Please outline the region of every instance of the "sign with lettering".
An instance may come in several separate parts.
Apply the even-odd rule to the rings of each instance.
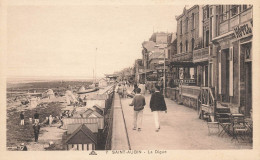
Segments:
[[[182,83],[183,85],[183,83],[188,84],[190,84],[195,83],[195,79],[175,79],[174,82],[176,84]]]
[[[234,28],[234,33],[237,39],[240,39],[246,37],[250,35],[252,35],[252,31],[253,29],[252,24],[252,20],[251,22],[247,22],[243,24],[239,25],[235,27]]]

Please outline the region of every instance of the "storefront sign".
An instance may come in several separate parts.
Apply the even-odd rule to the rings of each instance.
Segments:
[[[175,79],[174,82],[176,84],[183,83],[188,84],[195,83],[195,79]]]
[[[253,31],[252,22],[253,21],[249,22],[239,25],[234,28],[234,32],[237,39],[240,39],[246,37],[250,35],[252,35],[252,29]]]

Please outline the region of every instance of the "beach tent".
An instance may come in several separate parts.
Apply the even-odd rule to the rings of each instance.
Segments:
[[[46,92],[48,93],[46,93],[49,99],[51,99],[55,97],[54,94],[54,93],[52,89],[48,89]]]
[[[73,103],[77,102],[77,99],[76,98],[70,90],[67,90],[65,94],[67,104],[70,105],[72,101]]]
[[[37,98],[36,97],[32,97],[30,100],[30,106],[31,108],[35,108],[37,105]]]
[[[99,87],[107,87],[108,83],[107,83],[106,79],[102,78],[104,79],[99,80],[99,81],[98,84],[99,82]]]
[[[77,91],[80,92],[84,92],[85,91],[85,87],[84,86],[80,86],[82,87]]]

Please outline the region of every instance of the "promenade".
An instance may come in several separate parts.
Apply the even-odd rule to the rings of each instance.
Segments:
[[[159,132],[155,132],[154,118],[149,106],[151,94],[146,94],[145,97],[147,106],[146,104],[143,114],[143,124],[142,131],[133,130],[133,107],[128,105],[132,102],[132,98],[121,98],[121,103],[126,125],[126,132],[122,125],[122,118],[121,121],[121,133],[116,133],[114,134],[117,139],[124,139],[124,143],[127,142],[125,132],[123,135],[122,132],[125,131],[129,138],[129,144],[132,150],[164,149],[171,150],[175,150],[179,149],[182,150],[213,149],[251,149],[253,144],[245,143],[239,143],[234,140],[232,142],[231,139],[233,138],[226,135],[220,137],[216,134],[208,135],[208,129],[206,121],[199,119],[196,111],[183,105],[179,105],[175,102],[165,97],[168,112],[161,115],[161,128]],[[126,149],[116,145],[112,147],[115,149]],[[115,96],[115,102],[120,100],[118,95]],[[118,108],[119,103],[117,103]],[[127,88],[130,90],[131,88]]]

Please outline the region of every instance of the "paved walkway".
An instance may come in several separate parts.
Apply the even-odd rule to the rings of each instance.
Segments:
[[[228,136],[219,137],[217,134],[208,135],[208,129],[206,121],[200,120],[195,110],[182,105],[179,105],[175,102],[169,99],[165,99],[167,106],[169,112],[161,114],[161,128],[159,132],[155,132],[155,128],[153,115],[149,107],[150,98],[150,94],[145,94],[146,101],[146,105],[143,113],[143,126],[142,131],[139,132],[135,130],[132,130],[133,126],[133,107],[129,106],[132,100],[129,98],[121,99],[122,107],[126,123],[128,135],[130,141],[131,149],[141,150],[156,149],[182,149],[180,150],[190,149],[251,149],[253,144],[243,143],[238,143],[235,141],[231,141],[232,138]]]

